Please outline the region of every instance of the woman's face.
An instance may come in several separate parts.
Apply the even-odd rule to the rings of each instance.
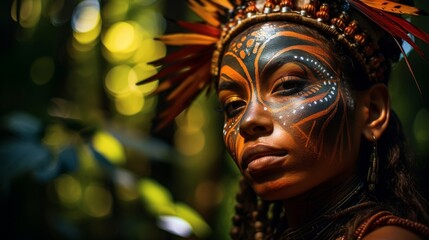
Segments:
[[[361,133],[361,125],[355,113],[357,102],[353,99],[353,94],[340,78],[340,66],[334,59],[325,39],[297,29],[297,25],[282,22],[258,23],[241,33],[232,40],[223,56],[221,65],[218,91],[219,99],[225,110],[225,120],[223,135],[226,146],[239,169],[258,195],[267,200],[275,200],[286,199],[303,193],[323,183],[333,181],[342,181],[355,171]]]

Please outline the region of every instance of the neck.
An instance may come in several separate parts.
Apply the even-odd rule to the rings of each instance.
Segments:
[[[287,221],[288,227],[295,228],[306,224],[318,217],[328,213],[334,210],[333,208],[349,195],[356,187],[359,183],[359,177],[355,174],[344,179],[344,178],[328,181],[301,195],[290,199],[284,200],[283,204],[285,211],[285,216]]]

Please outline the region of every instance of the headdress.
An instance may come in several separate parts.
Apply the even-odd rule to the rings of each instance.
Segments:
[[[386,64],[390,61],[380,51],[378,44],[379,31],[390,34],[402,52],[409,68],[412,72],[410,65],[402,47],[400,41],[407,41],[421,57],[423,53],[414,41],[412,36],[420,39],[429,44],[429,35],[399,16],[403,14],[412,15],[427,15],[427,13],[417,8],[388,0],[220,0],[188,0],[189,7],[202,18],[203,22],[174,21],[180,26],[190,32],[165,35],[158,38],[167,45],[182,46],[179,50],[150,64],[161,67],[160,71],[153,76],[140,82],[141,84],[159,79],[160,83],[154,94],[166,92],[167,107],[159,115],[160,122],[156,127],[161,128],[171,121],[188,106],[205,89],[209,90],[217,78],[219,71],[220,57],[224,49],[231,39],[243,30],[256,23],[270,21],[288,21],[304,25],[318,30],[344,44],[365,69],[371,82],[385,82]]]

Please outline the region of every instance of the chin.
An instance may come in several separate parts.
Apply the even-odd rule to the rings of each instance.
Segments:
[[[296,184],[281,182],[283,183],[271,182],[266,182],[262,183],[258,183],[254,184],[251,185],[256,194],[262,199],[264,200],[271,201],[283,200],[294,197],[302,193],[299,188]]]

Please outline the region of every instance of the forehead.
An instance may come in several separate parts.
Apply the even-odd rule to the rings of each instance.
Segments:
[[[304,26],[286,22],[265,22],[256,24],[245,30],[233,38],[228,47],[223,55],[221,66],[221,74],[227,69],[234,69],[234,71],[248,79],[254,79],[266,69],[274,65],[281,65],[289,62],[298,61],[302,59],[308,60],[301,63],[305,65],[312,63],[316,63],[328,70],[335,73],[332,51],[326,38]]]
[[[244,58],[244,54],[257,53],[258,48],[265,44],[269,44],[269,48],[272,48],[296,45],[306,45],[318,47],[329,50],[328,42],[323,36],[305,26],[294,23],[286,22],[261,22],[263,23],[258,23],[248,28],[233,38],[226,51],[231,51],[237,53]]]

